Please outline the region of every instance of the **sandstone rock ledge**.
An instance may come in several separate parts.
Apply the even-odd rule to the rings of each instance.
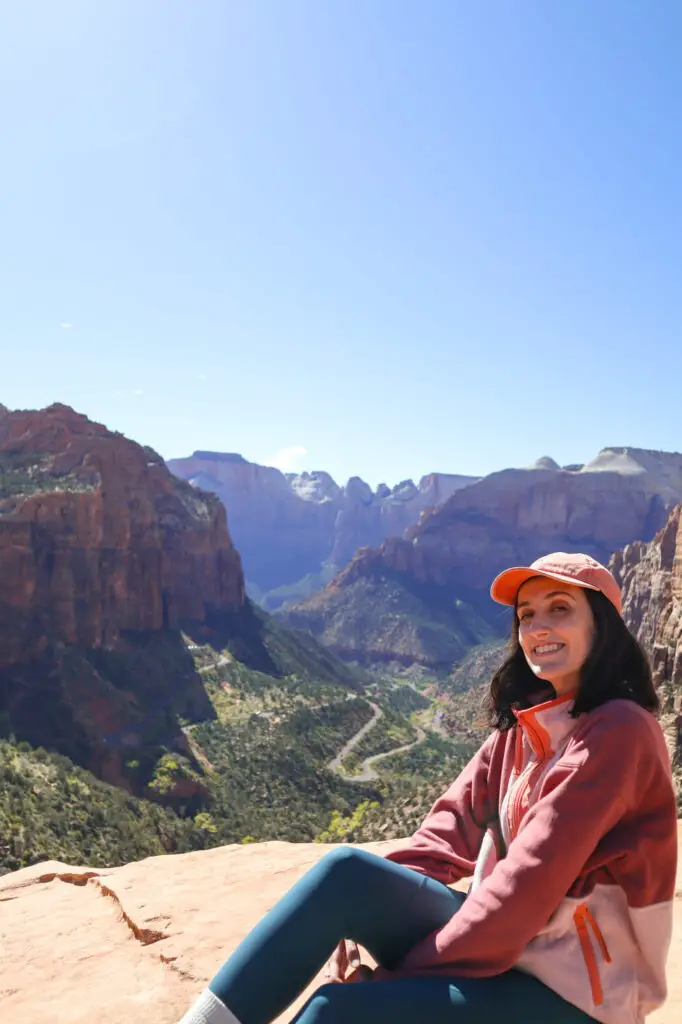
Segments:
[[[243,936],[304,871],[329,850],[329,846],[272,842],[246,846],[236,845],[182,855],[155,857],[116,868],[97,870],[49,862],[0,877],[0,1003],[3,1019],[19,1024],[176,1024],[196,995]],[[648,1019],[653,1024],[672,1024],[682,1019],[682,868],[678,877],[674,942],[669,963],[670,999],[664,1008]],[[394,843],[368,844],[374,852],[386,852]],[[289,1021],[295,1006],[281,1019]]]

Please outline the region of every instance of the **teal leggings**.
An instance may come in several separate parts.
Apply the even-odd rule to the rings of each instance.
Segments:
[[[461,906],[464,896],[429,878],[377,856],[349,847],[339,847],[321,859],[263,918],[230,957],[208,987],[227,1009],[240,1024],[269,1024],[304,990],[333,952],[340,939],[351,938],[366,948],[382,967],[394,969],[413,946],[452,917]],[[324,985],[317,990],[296,1017],[296,1024],[501,1024],[582,1024],[594,1020],[533,977],[515,970],[484,979],[459,978],[454,967],[451,975]],[[222,1015],[208,1018],[190,1013],[184,1021],[222,1020]]]

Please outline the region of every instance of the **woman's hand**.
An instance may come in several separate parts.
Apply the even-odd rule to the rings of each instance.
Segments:
[[[338,983],[345,982],[354,982],[364,980],[372,974],[371,970],[367,965],[362,965],[358,946],[353,940],[341,940],[329,961],[327,973],[329,981]]]

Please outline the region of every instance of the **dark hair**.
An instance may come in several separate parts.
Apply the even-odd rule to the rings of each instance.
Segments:
[[[582,667],[579,690],[571,712],[573,717],[591,711],[612,698],[630,699],[652,713],[659,711],[659,700],[654,687],[650,663],[645,652],[613,605],[601,592],[584,589],[594,617],[596,634],[593,646]],[[528,707],[530,695],[537,692],[542,683],[529,667],[519,641],[518,617],[514,612],[509,650],[506,660],[493,676],[487,704],[490,724],[503,732],[514,726],[516,721],[512,708]]]

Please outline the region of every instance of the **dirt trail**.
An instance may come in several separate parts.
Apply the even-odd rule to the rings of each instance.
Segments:
[[[362,783],[373,781],[379,778],[378,773],[374,770],[373,765],[384,759],[409,750],[426,740],[426,731],[417,725],[418,738],[414,741],[366,758],[361,763],[359,772],[351,775],[345,773],[342,768],[342,763],[352,751],[383,716],[383,711],[375,704],[369,701],[374,713],[373,718],[360,729],[344,746],[334,759],[328,763],[327,768],[337,773],[340,777],[349,782]],[[429,727],[429,731],[440,732],[442,728],[441,723],[436,721],[439,715],[435,714]]]
[[[341,773],[343,778],[347,781],[356,782],[367,782],[376,780],[379,776],[372,766],[376,763],[386,758],[408,751],[426,739],[426,733],[423,728],[417,727],[418,734],[418,738],[414,741],[410,743],[372,756],[364,760],[361,764],[361,771],[353,775],[346,775]]]
[[[369,704],[373,711],[373,717],[344,745],[336,756],[328,763],[327,768],[338,773],[343,778],[352,781],[358,780],[358,776],[348,776],[343,773],[341,769],[341,764],[352,751],[360,742],[376,725],[383,716],[383,711],[375,704],[370,701]]]

